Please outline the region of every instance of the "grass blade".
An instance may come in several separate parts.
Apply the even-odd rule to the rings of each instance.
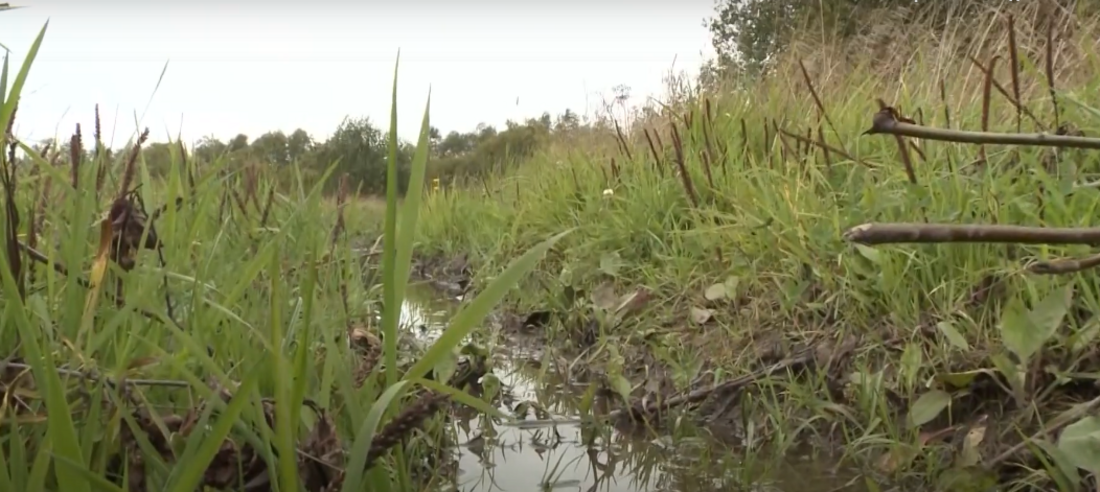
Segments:
[[[391,111],[390,131],[388,137],[387,181],[386,194],[386,211],[383,252],[383,316],[382,325],[384,340],[384,355],[387,386],[397,382],[397,327],[402,299],[397,298],[396,271],[395,273],[396,259],[395,253],[396,245],[397,195],[397,80],[400,52],[398,52],[398,58],[395,64]]]
[[[43,26],[35,40],[31,46],[20,70],[13,81],[11,89],[2,107],[0,107],[0,141],[6,140],[6,131],[12,118],[19,100],[20,95],[31,67],[36,57],[49,24],[48,20]]]
[[[404,380],[389,386],[372,406],[370,411],[358,430],[348,458],[345,478],[341,492],[352,492],[364,490],[362,482],[366,460],[371,444],[383,417],[392,402],[400,397],[409,382]]]
[[[414,239],[419,210],[422,200],[424,179],[429,155],[430,144],[429,140],[430,132],[429,114],[430,110],[430,92],[424,111],[420,133],[415,154],[412,163],[408,186],[403,206],[401,210],[397,241],[397,249],[394,272],[399,275],[395,280],[398,299],[404,299],[412,258]]]
[[[414,365],[403,375],[403,380],[418,379],[423,377],[466,337],[491,311],[507,293],[511,289],[541,260],[543,256],[554,244],[574,229],[569,229],[540,243],[512,262],[509,267],[469,304],[463,307],[454,317],[438,339]]]
[[[169,492],[191,492],[196,490],[203,477],[207,467],[213,459],[243,410],[250,400],[250,396],[263,372],[258,370],[247,371],[248,376],[242,383],[210,431],[205,436],[193,459],[183,462],[176,466],[183,467],[173,487],[168,488]]]

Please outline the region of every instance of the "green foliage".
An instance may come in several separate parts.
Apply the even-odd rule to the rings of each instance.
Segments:
[[[801,38],[819,43],[836,41],[843,42],[857,36],[878,34],[884,32],[877,16],[888,15],[892,22],[908,23],[923,22],[941,31],[951,23],[957,26],[989,16],[989,8],[1003,6],[1002,0],[965,0],[958,2],[914,2],[910,0],[840,0],[824,2],[816,0],[717,0],[714,16],[705,21],[718,57],[703,68],[704,79],[721,78],[739,74],[755,75],[765,70],[788,48],[793,40]],[[1074,0],[1057,0],[1061,7],[1066,8],[1075,5]]]

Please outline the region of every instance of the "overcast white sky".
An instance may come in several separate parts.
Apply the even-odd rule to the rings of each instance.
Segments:
[[[85,1],[71,0],[2,0],[27,7],[0,13],[0,42],[12,50],[10,81],[41,26],[50,21],[43,45],[31,72],[17,118],[16,133],[23,139],[67,138],[78,121],[90,137],[95,103],[100,103],[106,139],[117,122],[113,145],[125,144],[135,130],[135,112],[157,141],[179,134],[189,143],[209,134],[224,140],[243,132],[252,139],[269,130],[305,129],[318,140],[326,138],[346,115],[369,117],[378,127],[388,128],[394,59],[400,47],[399,96],[399,136],[414,140],[430,85],[432,124],[444,132],[472,130],[480,121],[496,125],[549,112],[555,116],[567,108],[583,114],[620,83],[631,87],[635,100],[663,92],[662,78],[672,68],[696,74],[699,64],[713,53],[703,21],[713,10],[713,0],[647,1],[608,0],[522,1],[489,0],[356,2],[351,0],[275,1],[143,0]],[[153,90],[167,61],[167,70],[158,92]]]

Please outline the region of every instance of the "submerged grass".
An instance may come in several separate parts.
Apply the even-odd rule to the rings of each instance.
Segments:
[[[982,146],[866,135],[881,98],[920,124],[941,128],[1095,135],[1100,127],[1099,18],[1037,2],[989,9],[981,21],[934,30],[924,23],[899,24],[886,17],[869,33],[845,44],[807,36],[786,54],[767,78],[687,95],[641,114],[627,131],[608,130],[605,147],[553,146],[520,168],[477,187],[428,195],[418,236],[433,255],[468,255],[487,280],[513,255],[566,225],[577,229],[508,302],[518,314],[550,311],[555,321],[537,328],[550,343],[564,350],[563,366],[593,368],[606,392],[653,401],[752,374],[748,384],[723,386],[741,393],[725,420],[738,428],[748,452],[786,449],[804,442],[839,448],[875,482],[882,477],[950,488],[1001,481],[1014,489],[1082,490],[1097,479],[1097,408],[1100,359],[1094,344],[1100,329],[1100,294],[1088,271],[1059,276],[1033,275],[1025,262],[1086,254],[1088,246],[945,245],[867,246],[845,242],[842,232],[864,222],[930,222],[1091,227],[1099,201],[1100,154],[1083,150]],[[638,296],[649,299],[641,315],[614,315]]]
[[[276,192],[272,180],[233,171],[223,162],[196,164],[177,152],[166,180],[153,182],[138,151],[148,132],[135,139],[132,151],[114,158],[102,151],[89,163],[74,151],[69,172],[51,163],[59,156],[37,153],[10,133],[21,90],[46,31],[45,25],[9,88],[7,57],[0,80],[0,142],[5,198],[1,349],[0,489],[35,491],[247,490],[372,491],[419,489],[435,477],[432,445],[403,446],[411,434],[426,427],[449,400],[503,417],[492,407],[447,382],[459,346],[507,292],[569,231],[559,230],[514,261],[450,320],[445,334],[421,353],[402,349],[398,315],[408,281],[427,159],[429,119],[426,105],[408,192],[398,204],[394,154],[397,143],[391,139],[381,260],[363,233],[340,234],[341,230],[362,231],[365,221],[346,209],[379,210],[378,203],[354,200],[339,207],[327,206],[319,191],[333,168],[311,189],[301,184],[289,196]],[[369,307],[377,298],[380,283],[383,303],[380,325]],[[381,363],[359,351],[365,339],[367,354],[381,350]],[[104,191],[109,177],[120,190],[112,197]],[[391,136],[397,119],[395,71]],[[150,212],[144,202],[171,204]],[[72,141],[79,150],[82,136],[78,127]],[[97,113],[96,148],[102,150]],[[80,275],[92,257],[90,275]]]

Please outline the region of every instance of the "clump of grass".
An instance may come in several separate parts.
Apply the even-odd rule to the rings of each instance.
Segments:
[[[1098,124],[1095,42],[1100,30],[1098,19],[1035,3],[991,8],[978,20],[937,30],[921,23],[875,25],[875,32],[845,46],[810,34],[779,59],[773,73],[761,80],[741,80],[645,111],[623,131],[609,130],[603,144],[583,147],[554,146],[514,172],[491,178],[482,186],[428,197],[419,237],[438,255],[468,254],[487,273],[546,233],[564,225],[578,227],[511,302],[515,310],[553,310],[556,320],[542,330],[549,339],[583,357],[571,367],[591,366],[607,386],[626,396],[657,398],[749,373],[758,375],[740,400],[739,424],[752,429],[754,450],[810,441],[824,448],[840,444],[854,464],[894,477],[917,472],[922,483],[955,480],[961,469],[978,484],[1000,473],[1019,485],[1077,490],[1092,469],[1070,457],[1087,439],[1088,419],[1066,437],[1058,431],[1091,408],[1099,395],[1087,380],[1099,369],[1090,347],[1096,336],[1099,292],[1086,274],[1035,277],[1021,260],[1085,255],[1084,246],[922,245],[873,248],[844,242],[842,232],[864,222],[982,223],[1090,227],[1099,196],[1093,184],[1098,158],[1084,151],[979,146],[864,134],[882,99],[922,125],[996,131],[1095,132]],[[653,292],[643,315],[609,321],[599,307],[639,288]],[[639,384],[663,374],[667,387]],[[994,56],[1016,61],[993,64]]]
[[[96,116],[96,156],[88,163],[75,150],[65,171],[10,133],[21,91],[46,32],[44,26],[9,88],[7,57],[0,78],[0,139],[5,199],[2,315],[7,329],[0,331],[2,406],[4,453],[0,454],[0,490],[154,490],[189,491],[205,487],[260,490],[411,490],[420,479],[411,464],[436,450],[401,445],[412,431],[427,425],[449,399],[504,418],[480,399],[427,376],[453,364],[457,348],[496,304],[567,232],[560,232],[528,250],[456,313],[443,336],[421,353],[399,354],[398,314],[405,296],[427,160],[429,119],[426,105],[407,195],[399,205],[396,187],[396,66],[381,265],[356,254],[346,230],[362,225],[324,206],[320,192],[333,167],[309,190],[299,181],[295,196],[279,195],[263,175],[231,171],[223,162],[189,163],[182,147],[164,181],[153,181],[137,149],[149,133],[142,132],[118,164],[102,148]],[[351,377],[359,362],[347,339],[358,330],[368,330],[383,341],[381,362],[358,385]],[[377,289],[361,282],[364,262],[381,282],[385,309],[380,326],[354,328]],[[121,168],[120,193],[102,203],[98,194],[106,176]],[[18,187],[15,148],[23,151],[22,161],[35,171]],[[48,183],[69,185],[47,201]],[[172,204],[147,213],[144,202]],[[52,267],[33,271],[23,267],[32,261]],[[19,220],[23,210],[37,210],[30,222]],[[230,196],[240,213],[226,212]],[[91,274],[80,275],[91,257]],[[71,140],[79,148],[80,128]]]

